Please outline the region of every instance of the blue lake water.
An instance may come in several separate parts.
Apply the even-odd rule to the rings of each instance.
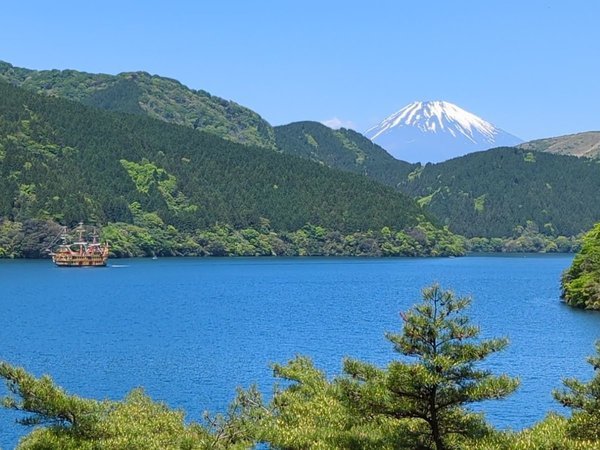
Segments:
[[[0,261],[0,359],[24,367],[38,376],[46,372],[70,392],[89,397],[120,399],[133,388],[142,385],[153,398],[185,410],[189,419],[199,419],[204,410],[222,411],[233,397],[236,387],[257,383],[267,395],[274,384],[269,364],[288,360],[297,354],[307,354],[330,375],[339,373],[343,356],[359,358],[383,365],[395,357],[391,344],[384,337],[385,331],[400,331],[399,313],[420,300],[420,290],[433,282],[474,298],[470,313],[485,337],[509,336],[511,344],[507,351],[492,357],[486,364],[494,371],[519,376],[523,385],[510,399],[480,405],[494,425],[518,429],[532,424],[551,410],[561,410],[550,394],[567,375],[588,379],[593,373],[584,358],[594,352],[594,341],[600,337],[600,314],[572,309],[559,302],[559,275],[572,261],[571,255],[523,255],[440,258],[363,259],[357,258],[274,258],[194,259],[177,258],[114,260],[109,268],[59,269],[47,261]],[[27,430],[14,423],[15,414],[0,410],[0,448],[11,449]]]

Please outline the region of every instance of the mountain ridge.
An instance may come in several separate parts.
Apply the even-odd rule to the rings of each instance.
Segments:
[[[538,139],[530,141],[517,145],[517,147],[526,150],[538,151],[562,155],[568,155],[591,158],[600,158],[600,131],[589,131],[554,137]]]
[[[232,101],[222,99],[205,91],[191,89],[175,79],[153,75],[143,71],[123,72],[116,75],[87,73],[70,69],[64,70],[35,70],[16,67],[7,62],[0,61],[0,78],[12,84],[35,92],[62,97],[106,110],[146,115],[163,121],[206,131],[235,142],[275,149],[274,133],[271,125],[257,113]]]
[[[312,121],[303,121],[275,127],[275,132],[277,148],[283,153],[295,155],[334,168],[363,175],[390,186],[397,186],[415,168],[413,164],[397,160],[382,148],[354,130],[342,128],[334,130],[321,123]]]

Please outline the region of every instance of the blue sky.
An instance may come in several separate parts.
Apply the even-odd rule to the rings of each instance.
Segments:
[[[600,130],[600,3],[594,0],[548,1],[451,1],[298,1],[170,1],[36,2],[23,0],[3,3],[0,33],[0,59],[18,66],[37,69],[68,68],[92,72],[116,73],[139,70],[174,78],[193,88],[202,89],[252,108],[274,125],[301,120],[336,120],[362,131],[413,100],[444,100],[451,101],[525,140],[589,130]]]

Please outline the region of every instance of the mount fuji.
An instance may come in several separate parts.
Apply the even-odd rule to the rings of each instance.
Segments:
[[[504,146],[512,146],[522,143],[523,141],[477,116],[449,102],[439,101],[422,102],[418,101],[406,106],[397,112],[389,116],[376,126],[371,128],[364,133],[367,138],[384,148],[395,158],[410,162],[439,162],[475,151]]]

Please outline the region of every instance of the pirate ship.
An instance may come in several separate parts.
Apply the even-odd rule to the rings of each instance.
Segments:
[[[70,242],[70,231],[64,226],[61,232],[50,246],[49,251],[53,261],[58,267],[101,267],[106,266],[109,254],[109,243],[102,244],[98,242],[98,236],[94,228],[91,235],[92,239],[91,242],[84,238],[85,230],[83,223],[79,223],[79,225],[72,231],[77,234],[77,238],[75,242]]]

